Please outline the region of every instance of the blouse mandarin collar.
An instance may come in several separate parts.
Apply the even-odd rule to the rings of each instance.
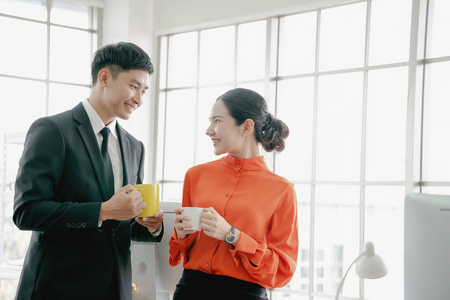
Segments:
[[[222,158],[222,160],[225,164],[230,166],[234,168],[235,167],[237,167],[246,170],[254,170],[267,169],[267,165],[266,165],[264,157],[262,156],[251,158],[240,158],[234,157],[230,154],[229,154]]]

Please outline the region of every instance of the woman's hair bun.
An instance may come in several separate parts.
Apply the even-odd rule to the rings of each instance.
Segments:
[[[274,150],[280,152],[284,150],[285,146],[285,140],[289,135],[289,129],[287,125],[282,121],[276,118],[271,114],[267,113],[266,121],[262,129],[261,141],[260,141],[265,151],[270,152]]]

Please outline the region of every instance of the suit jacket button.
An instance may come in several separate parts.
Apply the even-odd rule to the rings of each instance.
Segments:
[[[65,224],[67,228],[70,228],[71,227],[70,223],[67,223]]]
[[[81,223],[77,223],[77,228],[81,228]]]
[[[82,223],[81,224],[82,228],[85,228],[86,227],[86,223],[84,222]]]
[[[72,228],[76,228],[76,223],[72,223],[71,226]]]

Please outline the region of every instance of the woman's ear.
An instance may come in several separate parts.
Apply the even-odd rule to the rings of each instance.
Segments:
[[[244,125],[243,128],[242,136],[244,136],[252,134],[254,129],[254,121],[252,119],[248,119],[244,121],[243,124]]]

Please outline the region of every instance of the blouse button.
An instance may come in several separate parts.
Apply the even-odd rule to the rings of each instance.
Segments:
[[[228,193],[224,196],[229,197],[229,193]]]
[[[209,268],[209,264],[206,264],[206,267]]]
[[[239,175],[237,174],[235,174],[235,178],[238,178]]]
[[[239,168],[240,166],[241,165],[236,165],[236,168]]]

